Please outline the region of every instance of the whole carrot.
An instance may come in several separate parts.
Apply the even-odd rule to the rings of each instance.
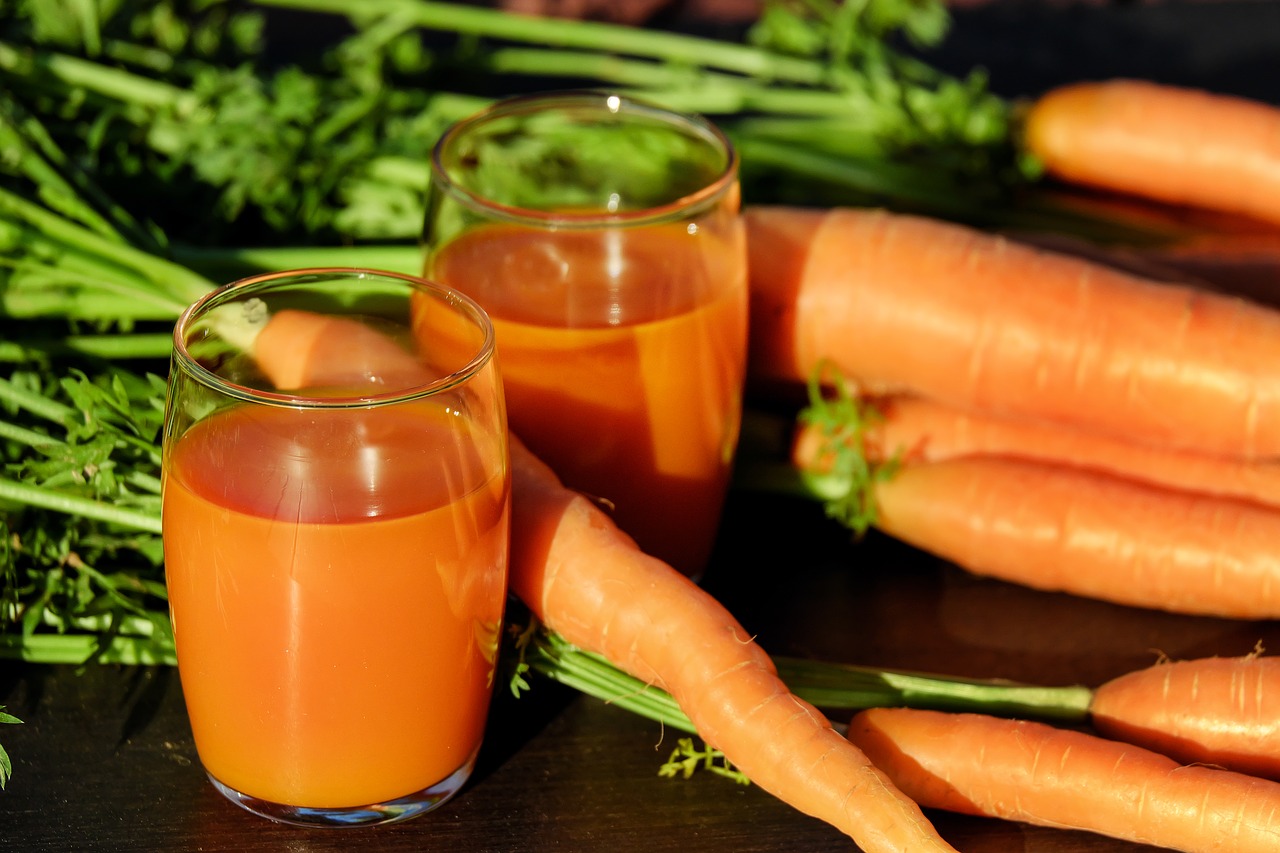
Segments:
[[[1147,749],[1041,723],[1004,719],[978,714],[961,714],[900,708],[879,708],[861,712],[853,718],[847,735],[903,789],[924,806],[1060,828],[1084,830],[1121,839],[1192,853],[1259,853],[1276,850],[1280,839],[1280,783],[1219,769],[1183,765]]]
[[[1244,214],[1280,224],[1280,107],[1255,100],[1131,79],[1069,84],[1047,92],[1032,103],[1024,116],[1023,136],[1026,149],[1041,161],[1049,173],[1066,181],[1171,203]]]
[[[1141,278],[1085,259],[1049,252],[953,224],[881,211],[756,207],[747,209],[751,278],[751,376],[754,383],[801,382],[825,359],[871,391],[904,390],[959,405],[1009,416],[1057,422],[1142,443],[1252,459],[1280,455],[1280,348],[1280,312],[1238,298]]]
[[[868,461],[880,464],[896,458],[908,463],[931,462],[970,456],[1003,456],[1094,470],[1157,485],[1205,494],[1241,498],[1280,508],[1280,461],[1254,461],[1151,446],[1049,422],[996,416],[913,395],[891,395],[865,398],[865,405],[877,415],[868,423],[861,438]],[[821,470],[829,453],[824,426],[813,422],[798,425],[792,443],[792,461],[802,469]]]
[[[916,804],[901,793],[813,707],[792,694],[778,676],[770,658],[721,604],[674,568],[642,552],[597,505],[564,487],[553,472],[512,435],[511,454],[513,488],[510,587],[545,625],[581,648],[601,654],[632,675],[671,693],[705,740],[722,751],[752,781],[803,812],[825,820],[850,836],[868,853],[910,851],[955,851],[936,832]],[[253,353],[264,374],[295,378],[300,384],[328,384],[349,372],[346,346],[289,346],[288,335],[304,343],[329,329],[323,316],[296,311],[276,333],[281,337]],[[402,374],[412,371],[417,361],[404,349],[362,346],[366,369]],[[259,336],[269,334],[274,318],[268,320]]]
[[[513,439],[513,514],[511,568],[511,588],[548,627],[581,648],[600,654],[631,675],[670,693],[702,736],[756,783],[801,811],[824,820],[851,836],[864,851],[948,851],[954,849],[941,839],[915,803],[900,792],[859,750],[843,739],[820,712],[788,691],[767,655],[723,606],[689,579],[639,549],[593,502],[564,488],[549,469]]]
[[[1098,473],[1049,464],[997,457],[967,457],[938,462],[902,465],[894,474],[875,483],[876,528],[975,573],[1041,589],[1060,591],[1131,606],[1240,619],[1280,618],[1280,511],[1242,501],[1164,489]]]

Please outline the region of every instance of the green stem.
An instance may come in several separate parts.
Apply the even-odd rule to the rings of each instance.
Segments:
[[[774,660],[783,679],[798,695],[825,710],[856,711],[870,707],[900,706],[962,712],[967,711],[1006,716],[1080,722],[1087,721],[1093,690],[1082,686],[1040,686],[997,680],[981,680],[881,669],[776,656]]]
[[[214,287],[213,283],[186,268],[139,249],[107,239],[48,210],[0,188],[0,214],[6,214],[27,223],[45,236],[139,273],[152,285],[161,289],[177,304],[185,305],[197,299]]]
[[[871,707],[903,706],[1068,722],[1086,722],[1094,691],[1082,686],[1039,686],[999,680],[978,680],[816,661],[782,656],[773,658],[781,678],[795,694],[827,712],[851,713]],[[576,648],[554,633],[538,631],[527,652],[527,659],[533,670],[594,697],[684,731],[695,733],[690,721],[669,694],[627,674],[602,657]]]
[[[178,87],[116,68],[74,56],[47,51],[22,50],[0,41],[0,70],[16,76],[48,75],[63,84],[81,88],[116,101],[153,110],[171,109],[180,114],[188,113],[198,106],[199,100],[196,96]]]
[[[204,248],[177,245],[173,247],[173,255],[177,260],[209,275],[220,273],[227,277],[275,269],[294,269],[302,267],[355,267],[393,271],[416,275],[421,273],[423,264],[422,249],[415,245],[383,244],[324,247]]]
[[[490,67],[497,72],[546,77],[576,77],[633,88],[635,94],[670,106],[677,98],[683,110],[722,115],[755,111],[782,114],[867,116],[873,112],[883,112],[883,107],[863,91],[855,90],[832,91],[757,83],[747,78],[701,69],[657,64],[652,61],[631,59],[588,51],[572,51],[531,48],[505,48],[494,51],[485,58]]]
[[[37,353],[53,356],[84,355],[115,361],[130,359],[152,360],[168,358],[172,350],[172,335],[167,333],[139,333],[131,334],[122,333],[69,335],[58,337],[20,338],[0,341],[0,362],[19,363],[25,362]]]
[[[63,426],[72,418],[76,417],[76,410],[71,407],[50,398],[36,391],[29,391],[6,379],[0,378],[0,400],[16,407]]]
[[[157,252],[161,246],[153,233],[139,224],[130,213],[103,192],[83,170],[71,161],[39,120],[8,97],[0,95],[3,113],[0,117],[0,131],[4,145],[16,159],[18,168],[38,187],[46,203],[56,203],[61,210],[106,238],[121,242],[128,241]]]
[[[355,5],[346,0],[257,0],[262,5],[349,16],[357,25],[391,15],[426,29],[548,46],[593,49],[605,47],[611,52],[709,67],[780,82],[814,85],[824,82],[828,72],[821,62],[770,53],[750,46],[687,35],[597,22],[512,14],[498,10],[418,0],[365,0]]]
[[[528,652],[527,661],[534,670],[551,679],[608,703],[690,734],[696,734],[696,729],[671,696],[661,689],[628,675],[601,657],[578,649],[554,634],[538,631]]]
[[[425,158],[420,160],[401,156],[383,155],[369,161],[364,171],[365,177],[371,180],[425,192],[430,187],[430,170]]]
[[[0,658],[14,659],[43,664],[63,664],[78,665],[91,662],[106,664],[139,665],[176,665],[176,656],[171,639],[152,637],[108,636],[103,637],[81,634],[55,634],[37,633],[26,635],[0,633]]]
[[[161,534],[160,518],[154,513],[136,511],[87,498],[55,492],[42,488],[6,479],[0,478],[0,499],[24,505],[91,519],[155,534]]]
[[[43,433],[0,420],[0,439],[17,442],[32,448],[39,448],[49,446],[57,447],[65,444],[65,442]]]

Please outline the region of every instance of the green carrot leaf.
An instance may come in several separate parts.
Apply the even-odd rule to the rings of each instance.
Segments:
[[[744,786],[750,784],[750,779],[730,763],[721,751],[710,747],[698,748],[692,738],[680,738],[675,748],[668,759],[659,769],[659,775],[666,778],[682,777],[687,780],[700,770],[724,777]]]
[[[808,382],[808,404],[799,415],[800,420],[818,427],[824,440],[816,457],[828,461],[829,467],[819,471],[802,471],[801,475],[811,492],[822,498],[826,514],[840,522],[859,536],[874,526],[878,517],[874,491],[875,484],[893,477],[900,462],[897,456],[883,463],[873,464],[868,459],[865,442],[867,430],[882,418],[880,413],[857,393],[852,383],[829,364],[823,362],[814,369]]]
[[[4,790],[12,775],[12,761],[2,745],[0,745],[0,790]],[[20,724],[24,721],[3,711],[6,706],[0,705],[0,724]]]

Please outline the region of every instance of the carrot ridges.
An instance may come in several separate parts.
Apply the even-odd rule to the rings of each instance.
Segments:
[[[1090,711],[1094,727],[1105,735],[1148,747],[1187,763],[1222,765],[1238,771],[1280,780],[1280,659],[1252,654],[1240,657],[1221,657],[1182,661],[1165,661],[1114,679],[1096,688]]]

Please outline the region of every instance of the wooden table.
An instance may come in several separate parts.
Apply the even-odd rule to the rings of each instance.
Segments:
[[[175,671],[163,668],[55,667],[0,663],[0,701],[26,724],[0,728],[0,739],[14,760],[14,777],[0,797],[0,849],[19,851],[266,850],[464,851],[494,853],[549,851],[740,851],[849,851],[850,841],[826,825],[801,815],[763,791],[704,774],[688,780],[661,780],[656,771],[676,741],[655,724],[544,682],[522,700],[498,694],[478,771],[463,792],[440,810],[395,827],[321,831],[276,825],[240,810],[214,793],[198,764]],[[731,501],[717,558],[705,581],[771,652],[972,676],[1093,685],[1167,655],[1176,658],[1247,653],[1259,643],[1280,651],[1280,623],[1242,623],[1141,611],[985,581],[874,535],[856,546],[811,504],[740,495]],[[957,69],[985,63],[1002,95],[1028,94],[1061,79],[1128,73],[1262,97],[1275,97],[1280,4],[1219,2],[1100,7],[1009,3],[962,12],[943,58]],[[1118,853],[1146,849],[1093,835],[932,813],[941,834],[966,853]]]

